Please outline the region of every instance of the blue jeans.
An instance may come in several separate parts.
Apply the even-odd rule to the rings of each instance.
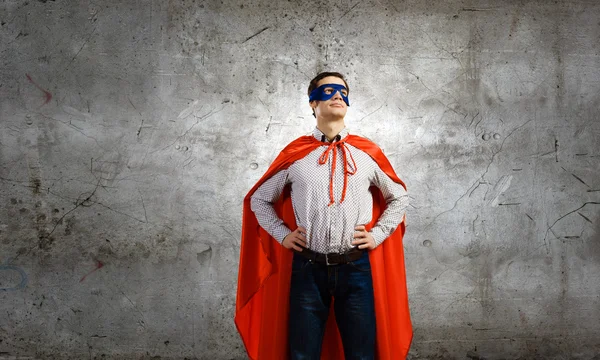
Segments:
[[[335,299],[334,304],[335,317],[341,336],[346,359],[374,359],[376,330],[372,277],[368,253],[364,252],[360,259],[347,264],[330,266],[314,263],[298,254],[294,254],[291,279],[289,329],[290,356],[291,360],[309,359],[319,360],[325,327],[328,316],[332,297]]]

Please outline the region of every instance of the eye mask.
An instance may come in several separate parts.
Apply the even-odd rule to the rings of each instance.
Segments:
[[[341,91],[344,89],[347,95],[347,89],[344,85],[334,84],[324,84],[311,91],[309,98],[309,102],[311,101],[318,100],[325,101],[330,99],[334,96],[336,92],[339,92],[344,102],[350,107],[348,96],[343,94],[345,93]]]

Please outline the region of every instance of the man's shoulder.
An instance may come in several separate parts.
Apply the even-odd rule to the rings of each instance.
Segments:
[[[316,148],[321,144],[312,136],[305,135],[297,138],[286,145],[279,153],[272,165],[279,166],[287,166],[296,160],[303,157]]]
[[[376,144],[376,142],[370,138],[360,133],[351,133],[349,136],[356,138],[362,139],[362,140],[371,142],[372,143]]]
[[[376,162],[380,169],[384,171],[390,178],[396,182],[403,184],[396,174],[388,158],[384,153],[383,149],[378,146],[375,142],[366,137],[355,135],[349,135],[347,143],[357,148],[367,154],[372,159]]]
[[[353,146],[358,148],[363,151],[368,153],[379,152],[383,153],[383,149],[373,140],[365,136],[357,134],[348,135],[347,143]]]
[[[315,146],[315,138],[312,136],[308,135],[304,135],[295,139],[290,142],[283,148],[282,152],[289,151],[296,151],[301,149],[307,146]]]

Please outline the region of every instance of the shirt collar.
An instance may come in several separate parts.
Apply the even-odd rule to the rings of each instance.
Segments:
[[[316,127],[313,131],[313,136],[318,140],[322,142],[327,142],[327,138],[325,134],[322,132]],[[334,141],[338,141],[345,137],[349,134],[348,129],[344,127],[340,132],[334,139]]]

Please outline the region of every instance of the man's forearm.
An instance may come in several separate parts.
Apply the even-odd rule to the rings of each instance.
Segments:
[[[377,246],[379,245],[388,237],[393,233],[403,220],[408,204],[408,194],[404,194],[390,200],[387,204],[387,207],[375,225],[370,231],[374,239]]]

